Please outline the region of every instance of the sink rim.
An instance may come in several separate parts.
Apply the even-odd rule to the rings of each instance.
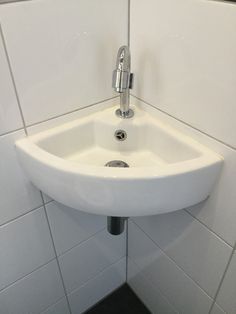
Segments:
[[[138,179],[153,179],[172,176],[194,171],[217,163],[221,163],[224,159],[219,155],[210,151],[204,152],[198,157],[191,159],[169,164],[164,164],[160,166],[135,167],[123,168],[117,168],[84,164],[80,164],[74,161],[69,161],[46,151],[40,147],[32,140],[34,136],[30,136],[23,139],[18,140],[15,144],[16,147],[40,162],[46,165],[59,170],[80,175],[106,179],[123,179],[127,180]]]
[[[165,123],[157,117],[153,118],[148,112],[136,107],[131,106],[135,112],[134,118],[128,119],[123,119],[117,118],[114,114],[115,107],[112,106],[103,110],[94,112],[76,119],[42,131],[19,140],[15,144],[16,148],[23,151],[36,160],[46,165],[58,170],[85,176],[107,179],[122,179],[126,180],[137,179],[153,179],[178,175],[199,170],[199,169],[223,162],[223,157],[214,152],[184,133],[179,131],[170,125]],[[55,135],[60,136],[63,132],[67,132],[78,126],[82,126],[90,122],[93,127],[96,122],[104,122],[104,112],[112,117],[113,121],[105,121],[105,123],[117,123],[117,128],[130,123],[134,124],[137,127],[151,123],[159,128],[165,133],[180,141],[198,153],[196,156],[190,159],[169,163],[168,162],[159,166],[144,166],[124,168],[117,168],[94,165],[68,160],[55,154],[49,152],[37,145],[42,141]]]

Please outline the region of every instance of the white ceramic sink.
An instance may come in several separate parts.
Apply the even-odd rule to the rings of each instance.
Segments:
[[[134,216],[151,215],[178,210],[195,204],[207,198],[218,176],[223,159],[212,151],[160,121],[141,109],[135,108],[135,116],[131,119],[121,119],[115,116],[115,107],[89,115],[18,141],[16,147],[22,167],[32,182],[41,190],[59,202],[76,209],[91,213],[113,216]],[[122,160],[129,164],[129,168],[119,168],[107,167],[103,165],[112,160]],[[115,138],[114,134],[117,129],[125,130],[127,134],[127,139],[120,142]]]

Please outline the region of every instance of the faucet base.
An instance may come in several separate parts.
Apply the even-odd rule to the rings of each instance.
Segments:
[[[130,109],[127,111],[123,112],[119,109],[118,108],[115,112],[116,116],[117,116],[124,119],[131,118],[134,116],[134,111],[131,109]]]

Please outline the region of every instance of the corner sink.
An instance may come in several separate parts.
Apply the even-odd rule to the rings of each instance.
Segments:
[[[70,207],[87,212],[104,215],[125,217],[134,216],[152,215],[169,212],[188,207],[202,201],[208,197],[220,171],[223,159],[218,155],[194,140],[158,120],[142,109],[134,108],[135,116],[130,119],[120,119],[114,113],[116,108],[112,107],[80,118],[76,120],[39,133],[20,140],[16,142],[16,149],[22,166],[29,178],[37,187],[57,201]],[[106,167],[107,162],[114,161],[116,166],[122,165],[121,161],[126,163],[130,167]]]

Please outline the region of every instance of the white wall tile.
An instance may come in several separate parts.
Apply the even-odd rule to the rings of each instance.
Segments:
[[[93,237],[82,243],[78,246],[72,249],[63,255],[59,257],[59,261],[67,292],[70,292],[86,283],[90,279],[95,276],[100,272],[110,265],[118,260],[125,255],[125,233],[119,236],[114,237],[104,230]]]
[[[51,306],[46,310],[41,313],[42,314],[70,314],[69,311],[67,303],[65,296],[64,298],[55,304]]]
[[[66,251],[92,236],[94,234],[106,227],[106,217],[102,216],[92,215],[64,206],[56,202],[52,202],[46,205],[47,212],[57,253],[57,254],[61,254]]]
[[[48,226],[43,208],[40,208],[13,221],[0,227],[0,290],[17,280],[31,272],[54,258],[54,253]]]
[[[171,260],[133,223],[129,222],[129,257],[141,270],[141,274],[157,288],[162,292],[162,293],[181,314],[208,314],[211,305],[213,300],[188,276]]]
[[[42,200],[39,192],[29,181],[24,174],[18,161],[14,147],[14,144],[17,139],[24,137],[24,131],[19,131],[14,133],[0,137],[0,150],[1,154],[0,165],[0,197],[1,201],[0,206],[0,225],[23,214],[27,212],[32,209],[36,208],[42,205]]]
[[[116,289],[120,287],[125,281],[125,277],[126,259],[124,258],[107,268],[97,276],[88,282],[83,286],[79,289],[75,290],[73,293],[69,294],[69,302],[72,310],[72,314],[80,314],[82,313],[94,305],[100,300]]]
[[[0,76],[0,134],[1,134],[23,127],[22,119],[21,118],[13,85],[11,78],[9,69],[7,61],[1,36],[0,37],[0,69],[1,67]]]
[[[197,205],[187,209],[189,212],[200,220],[232,246],[234,245],[236,237],[236,230],[235,226],[236,220],[236,213],[235,209],[236,197],[235,189],[236,181],[236,151],[228,147],[213,140],[212,139],[209,143],[208,147],[213,149],[219,153],[223,156],[224,160],[223,168],[220,177],[213,190],[211,194],[209,199]]]
[[[135,221],[166,254],[172,259],[194,280],[213,298],[219,285],[232,250],[233,249],[229,246],[210,231],[194,218],[184,211],[177,211],[172,213],[154,216],[136,218]]]
[[[119,107],[120,103],[119,96],[107,100],[99,103],[85,108],[80,108],[77,110],[71,113],[67,113],[63,115],[31,126],[27,127],[27,130],[29,135],[33,135],[38,133],[58,126],[87,116],[96,112],[115,106]]]
[[[141,273],[137,266],[132,260],[128,259],[128,283],[129,285],[135,293],[142,301],[151,312],[153,314],[176,314],[177,312],[165,297],[152,285],[150,281],[146,280],[144,276],[143,277]]]
[[[1,314],[38,314],[61,298],[63,297],[63,289],[56,261],[53,261],[15,283],[8,288],[4,290],[0,293],[0,308]],[[48,312],[49,314],[54,312]]]
[[[223,282],[217,298],[216,301],[220,306],[224,310],[229,314],[235,314],[236,310],[236,297],[235,299],[236,293],[236,253],[234,253],[233,257],[230,264]]]
[[[227,1],[217,1],[181,0],[177,1],[169,0],[131,0],[131,33],[132,69],[135,74],[134,93],[135,95],[213,136],[235,147],[236,143],[235,121],[236,111],[235,101],[236,97],[236,70],[235,66],[236,44],[235,32],[231,30],[236,29],[236,5]]]
[[[232,246],[234,245],[236,237],[236,230],[235,226],[236,220],[236,213],[235,209],[236,197],[235,191],[236,181],[236,151],[203,134],[188,126],[155,109],[150,106],[146,105],[142,102],[138,101],[133,97],[131,102],[137,106],[141,106],[162,121],[169,124],[178,130],[198,141],[222,156],[224,160],[223,168],[219,178],[214,187],[208,199],[200,204],[191,208],[187,209],[194,216],[205,224]]]
[[[118,47],[127,42],[127,0],[101,0],[97,2],[90,0],[57,0],[56,5],[54,0],[45,1],[27,1],[0,7],[0,17],[16,83],[25,119],[27,125],[53,117],[108,98],[114,95],[111,85],[112,70],[114,69]]]

